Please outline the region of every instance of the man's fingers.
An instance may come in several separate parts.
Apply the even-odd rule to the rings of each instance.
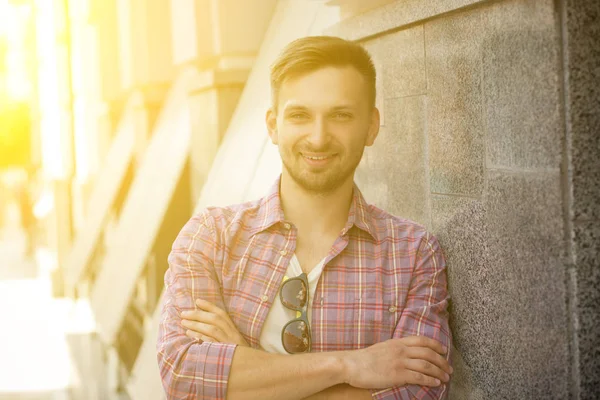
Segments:
[[[213,325],[208,324],[184,319],[181,325],[188,329],[196,332],[202,335],[208,336],[215,339],[220,342],[223,342],[227,340],[223,331],[219,328]]]
[[[224,319],[220,316],[208,311],[198,310],[191,310],[189,311],[183,311],[181,314],[182,318],[189,320],[200,322],[216,326],[222,330],[227,330],[230,326],[230,320]]]
[[[193,339],[197,339],[202,341],[203,342],[209,342],[218,343],[219,341],[215,339],[205,335],[203,335],[199,333],[192,330],[187,330],[185,335]]]
[[[399,339],[407,346],[416,347],[427,347],[435,351],[439,354],[444,355],[447,353],[447,349],[441,343],[436,340],[423,336],[410,336]]]
[[[416,371],[408,370],[406,376],[407,374],[406,384],[412,384],[422,386],[436,387],[442,384],[440,380]]]
[[[440,368],[434,364],[428,361],[420,359],[409,359],[405,361],[405,367],[410,370],[418,372],[425,375],[439,380],[443,382],[449,382],[449,375]]]
[[[201,309],[210,312],[219,316],[224,317],[226,313],[222,309],[210,302],[206,300],[199,298],[195,300],[196,305]]]
[[[201,310],[192,310],[188,311],[184,311],[180,314],[184,319],[207,323],[214,323],[221,318],[219,318],[213,313]]]
[[[440,368],[450,375],[453,371],[447,360],[441,355],[429,348],[425,347],[406,347],[406,354],[409,358],[414,359],[426,361]]]

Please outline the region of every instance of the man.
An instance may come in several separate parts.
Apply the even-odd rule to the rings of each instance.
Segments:
[[[333,37],[308,37],[289,43],[271,69],[272,105],[265,118],[271,140],[279,149],[283,166],[281,175],[263,199],[229,207],[211,207],[190,219],[173,244],[165,277],[166,293],[158,341],[158,360],[167,398],[236,399],[436,399],[445,397],[450,373],[445,262],[437,240],[416,223],[393,216],[365,202],[353,179],[365,147],[374,144],[381,123],[375,104],[375,69],[367,52],[357,44]]]

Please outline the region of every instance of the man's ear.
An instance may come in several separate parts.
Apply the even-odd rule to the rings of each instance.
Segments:
[[[278,144],[277,123],[277,115],[273,108],[269,108],[266,113],[266,123],[270,139],[271,139],[272,143],[276,145]]]
[[[375,140],[378,135],[380,127],[380,114],[378,109],[374,106],[371,113],[371,119],[369,127],[369,130],[366,142],[366,146],[372,146]]]

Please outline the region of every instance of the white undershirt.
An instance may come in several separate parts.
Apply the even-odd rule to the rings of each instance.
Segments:
[[[273,353],[288,354],[283,347],[281,340],[281,332],[284,325],[291,320],[296,318],[296,312],[283,306],[278,292],[275,300],[268,314],[263,327],[260,338],[260,345],[266,352]],[[323,269],[325,258],[310,271],[307,276],[309,287],[309,302],[307,312],[307,318],[311,322],[311,310],[315,292],[318,281]],[[289,278],[297,277],[302,273],[302,269],[295,254],[294,254],[290,262],[286,271],[285,276]]]

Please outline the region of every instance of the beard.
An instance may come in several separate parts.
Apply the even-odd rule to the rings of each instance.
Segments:
[[[314,168],[305,163],[304,159],[299,150],[292,149],[292,152],[284,152],[280,147],[280,153],[283,166],[293,181],[306,191],[315,194],[327,194],[334,191],[344,184],[347,180],[352,178],[356,169],[360,163],[364,149],[363,145],[359,151],[353,152],[353,155],[345,160],[341,159],[344,153],[337,151],[332,151],[328,153],[337,153],[331,163],[331,165],[327,165],[322,168]]]

